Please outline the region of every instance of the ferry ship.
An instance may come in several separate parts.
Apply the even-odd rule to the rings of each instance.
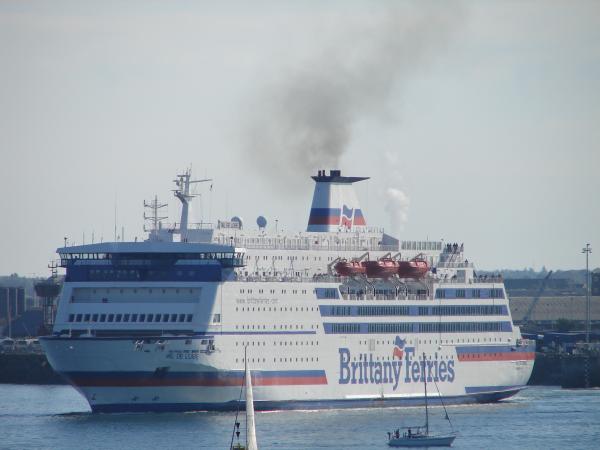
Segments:
[[[93,412],[216,410],[237,409],[244,369],[246,348],[257,410],[374,407],[421,404],[424,400],[423,379],[437,386],[430,403],[442,398],[446,404],[488,402],[507,398],[525,387],[534,365],[534,342],[523,339],[518,327],[513,324],[506,293],[501,277],[477,276],[472,263],[465,258],[463,245],[438,241],[403,241],[367,224],[353,185],[368,178],[343,176],[339,170],[321,171],[314,177],[314,192],[306,232],[284,233],[269,231],[263,216],[250,228],[238,217],[212,225],[187,223],[194,181],[189,170],[177,177],[175,195],[181,203],[181,221],[164,227],[158,217],[159,203],[154,201],[154,222],[145,241],[96,243],[58,248],[60,263],[66,272],[52,335],[40,339],[51,365],[87,399]]]

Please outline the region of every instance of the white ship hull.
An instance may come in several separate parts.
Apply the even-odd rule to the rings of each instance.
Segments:
[[[437,383],[440,392],[429,393],[433,402],[440,394],[447,403],[490,402],[513,395],[525,386],[533,368],[534,350],[531,344],[516,346],[520,336],[516,330],[490,333],[454,333],[442,335],[434,333],[333,334],[327,327],[326,306],[334,302],[339,306],[356,306],[357,301],[329,300],[297,295],[270,299],[273,311],[241,311],[240,305],[257,304],[253,294],[238,295],[257,283],[233,282],[212,291],[228,300],[204,306],[222,316],[221,324],[194,336],[127,337],[57,336],[41,339],[52,366],[85,396],[94,412],[236,409],[243,375],[243,349],[248,346],[249,365],[252,371],[256,410],[395,406],[401,404],[419,404],[423,402],[422,355],[426,355],[428,380]],[[373,306],[406,306],[415,308],[440,303],[435,300],[407,301],[373,300]],[[125,312],[130,305],[99,304],[99,311],[120,308]],[[238,322],[253,323],[250,330],[242,330]],[[405,345],[399,351],[394,343],[400,337]],[[409,317],[401,320],[408,321],[420,319]],[[283,330],[280,322],[288,322]]]

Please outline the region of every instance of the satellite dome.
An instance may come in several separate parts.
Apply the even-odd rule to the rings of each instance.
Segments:
[[[258,216],[256,220],[256,222],[259,228],[265,228],[267,224],[267,221],[265,217],[263,216]]]
[[[243,224],[243,220],[239,217],[237,216],[235,216],[231,218],[231,222],[233,223],[237,223],[239,229],[242,229]]]

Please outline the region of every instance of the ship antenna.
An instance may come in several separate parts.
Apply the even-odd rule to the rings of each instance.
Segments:
[[[144,201],[144,208],[150,209],[150,213],[148,216],[144,211],[144,221],[151,221],[151,228],[147,229],[146,225],[144,225],[144,232],[150,232],[158,230],[158,225],[160,221],[169,218],[166,216],[159,216],[159,210],[167,206],[167,203],[159,203],[157,195],[155,195],[154,199],[148,202]]]
[[[116,243],[117,239],[117,195],[115,191],[114,204],[114,240]]]

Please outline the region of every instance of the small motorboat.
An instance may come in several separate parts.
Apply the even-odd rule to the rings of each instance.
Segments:
[[[408,261],[398,261],[398,268],[397,273],[400,278],[410,278],[419,279],[423,277],[427,273],[429,269],[429,265],[425,260],[419,259],[413,259]]]
[[[447,434],[430,434],[429,427],[428,399],[427,392],[427,377],[423,377],[424,383],[425,413],[425,426],[407,427],[403,428],[404,432],[401,434],[399,428],[392,432],[388,432],[388,445],[391,447],[450,447],[456,438],[456,433],[454,432]],[[446,419],[451,423],[440,394],[440,399],[446,415]],[[426,356],[423,352],[423,361],[426,361]]]
[[[391,258],[387,257],[383,257],[376,260],[370,260],[362,262],[366,269],[366,274],[368,278],[383,278],[387,279],[397,274],[399,266],[397,261]]]
[[[351,277],[366,274],[366,267],[362,265],[360,261],[356,259],[350,260],[342,259],[334,265],[335,271],[341,276],[347,276]]]

